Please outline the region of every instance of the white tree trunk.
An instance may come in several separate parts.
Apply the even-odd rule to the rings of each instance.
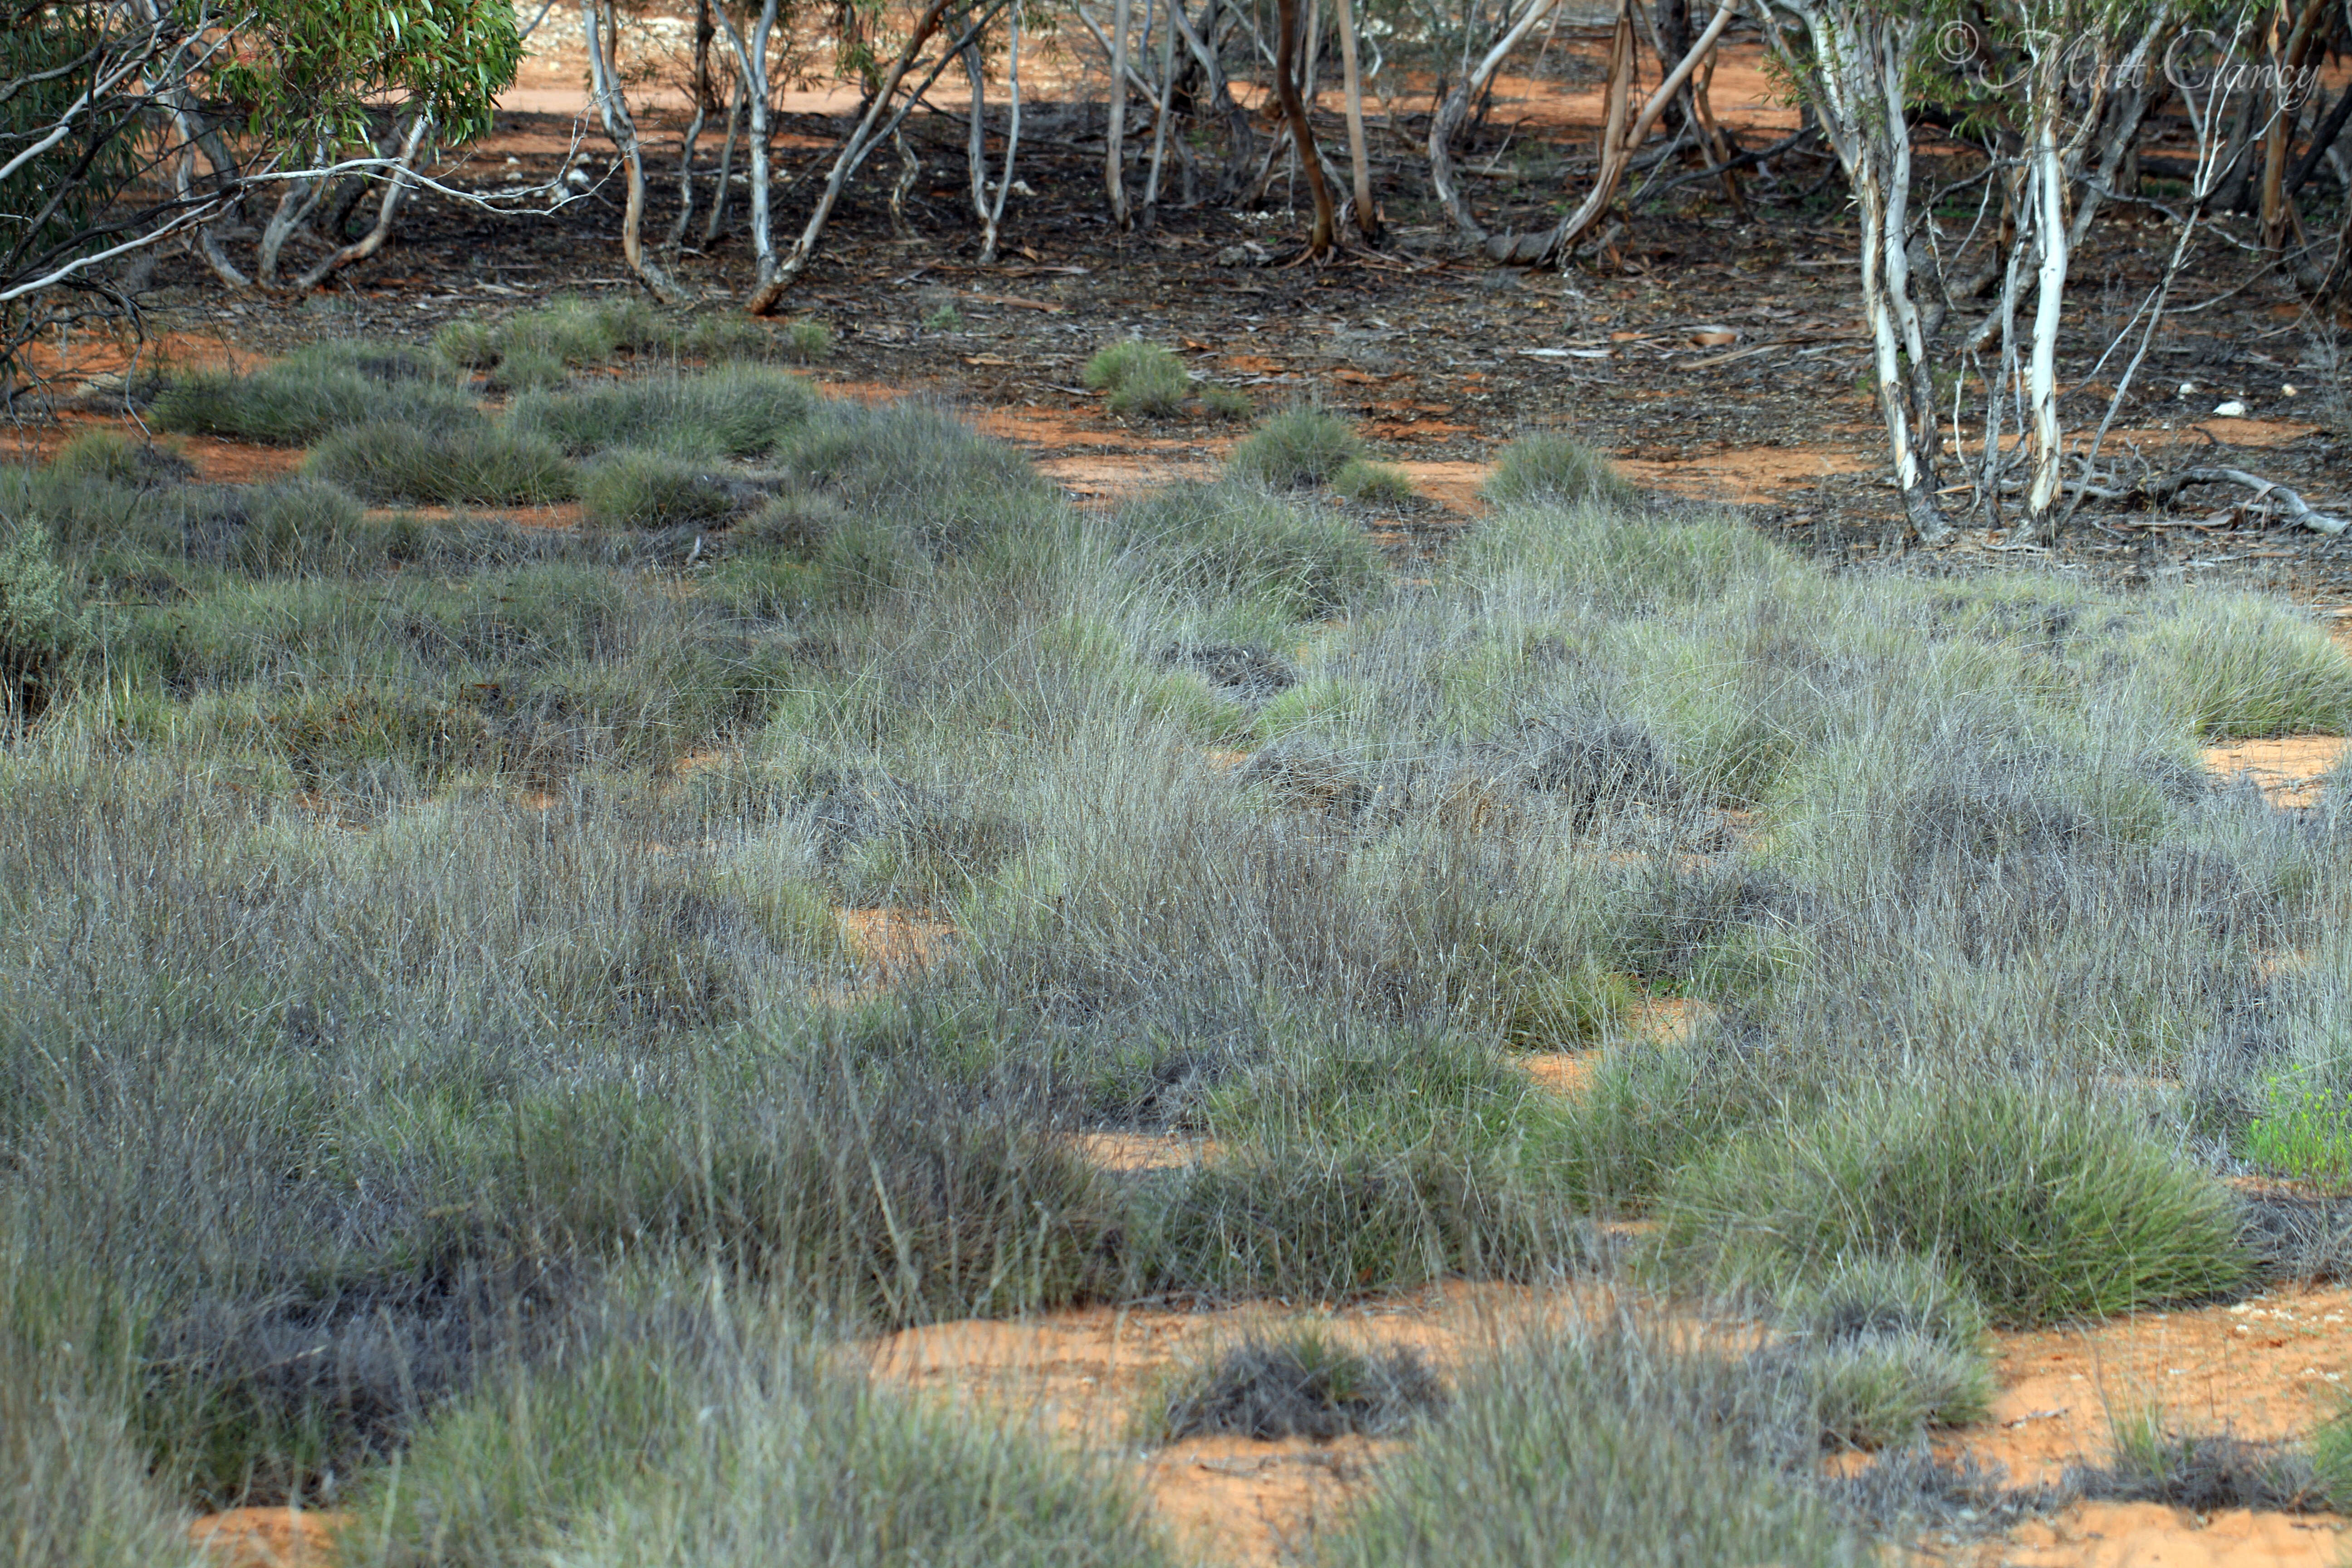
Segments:
[[[1131,217],[1124,178],[1124,134],[1128,86],[1131,0],[1114,0],[1112,46],[1107,101],[1107,128],[1104,177],[1114,224],[1123,231],[1131,226]]]

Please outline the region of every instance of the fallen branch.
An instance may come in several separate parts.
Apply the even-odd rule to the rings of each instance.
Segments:
[[[2151,501],[2167,501],[2190,484],[2229,483],[2254,491],[2246,505],[2274,499],[2295,523],[2330,536],[2343,535],[2352,523],[2314,510],[2297,492],[2240,468],[2222,467],[2200,467],[2179,470],[2142,488]]]

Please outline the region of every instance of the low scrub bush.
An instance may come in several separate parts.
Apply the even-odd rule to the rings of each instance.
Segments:
[[[315,447],[307,471],[373,501],[433,504],[546,504],[571,499],[578,488],[578,477],[560,448],[546,440],[490,426],[439,432],[398,423],[380,423],[336,433]]]
[[[1811,1484],[1806,1469],[1818,1451],[1809,1401],[1773,1370],[1667,1348],[1624,1326],[1528,1333],[1461,1377],[1451,1406],[1381,1470],[1326,1551],[1326,1561],[1365,1568],[1444,1564],[1497,1568],[1537,1562],[1584,1568],[1741,1568],[1759,1563],[1858,1564],[1873,1560]]]
[[[1108,393],[1107,405],[1114,414],[1166,416],[1178,413],[1191,390],[1191,382],[1177,354],[1160,345],[1131,339],[1113,344],[1097,353],[1083,368],[1081,380],[1087,388]]]
[[[739,513],[759,492],[726,475],[663,454],[623,451],[606,455],[586,467],[579,482],[584,517],[600,526],[643,528],[717,525]]]
[[[1616,507],[1631,506],[1636,494],[1601,454],[1571,437],[1555,433],[1522,437],[1505,447],[1483,491],[1489,500],[1505,504],[1529,503],[1565,507],[1588,503]]]
[[[1352,1349],[1313,1324],[1297,1324],[1271,1333],[1252,1335],[1182,1375],[1157,1395],[1145,1424],[1147,1436],[1162,1442],[1201,1436],[1232,1435],[1266,1441],[1301,1436],[1323,1441],[1345,1435],[1390,1436],[1445,1405],[1444,1387],[1419,1353],[1409,1347],[1370,1351]]]
[[[1361,458],[1362,441],[1349,423],[1318,407],[1299,406],[1268,417],[1237,445],[1227,460],[1231,473],[1276,489],[1326,483],[1339,474],[1349,461]]]
[[[2242,1282],[2251,1268],[2233,1197],[2216,1179],[2181,1159],[2118,1108],[2014,1080],[1950,1085],[1922,1081],[1851,1091],[1787,1130],[1748,1131],[1675,1180],[1661,1215],[1668,1255],[1700,1265],[1721,1289],[1784,1289],[1843,1257],[1909,1253],[1932,1258],[1969,1286],[1997,1322],[2019,1325],[2113,1314],[2167,1302],[2207,1298]]]

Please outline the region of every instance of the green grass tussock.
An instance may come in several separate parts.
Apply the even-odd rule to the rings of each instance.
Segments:
[[[1790,1128],[1752,1131],[1677,1178],[1660,1210],[1667,1254],[1700,1266],[1721,1289],[1781,1289],[1851,1255],[1911,1253],[1933,1258],[1972,1289],[1995,1321],[2014,1326],[2107,1315],[2174,1301],[2207,1299],[2242,1283],[2251,1272],[2233,1198],[2216,1178],[2190,1167],[2118,1109],[2052,1089],[2000,1080],[1958,1084],[1930,1081],[1851,1091]]]
[[[656,450],[682,458],[743,458],[767,456],[814,413],[817,399],[803,380],[786,372],[741,365],[694,375],[660,374],[561,392],[529,394],[516,399],[508,422],[518,434],[544,437],[577,456],[625,447]]]
[[[154,404],[151,416],[161,429],[281,446],[306,446],[341,430],[373,424],[398,424],[438,434],[458,430],[480,419],[478,407],[463,389],[432,374],[424,358],[403,347],[379,351],[370,345],[338,345],[334,352],[309,349],[246,376],[227,372],[196,372],[168,384]]]
[[[579,478],[561,449],[548,441],[489,426],[439,432],[387,421],[340,431],[317,445],[305,471],[373,501],[420,504],[547,504],[570,500],[579,489]]]
[[[796,1562],[849,1565],[913,1561],[982,1568],[1047,1562],[1150,1566],[1173,1561],[1129,1483],[1071,1458],[1040,1436],[918,1404],[823,1366],[795,1324],[715,1289],[705,1297],[612,1300],[577,1327],[564,1354],[509,1371],[431,1419],[397,1476],[358,1501],[342,1549],[349,1559],[379,1564],[547,1563],[602,1568]]]
[[[1276,490],[1329,482],[1351,461],[1362,458],[1362,440],[1347,422],[1316,406],[1298,406],[1265,418],[1234,447],[1226,463],[1230,473]]]
[[[1190,379],[1176,353],[1161,345],[1130,339],[1108,346],[1095,353],[1082,369],[1081,379],[1085,387],[1107,393],[1107,406],[1116,415],[1138,414],[1164,418],[1180,411],[1191,390]]]
[[[1848,1533],[1799,1467],[1814,1454],[1811,1413],[1801,1392],[1764,1371],[1653,1343],[1629,1325],[1600,1328],[1530,1333],[1505,1344],[1461,1379],[1451,1408],[1380,1471],[1328,1549],[1328,1560],[1344,1564],[1639,1564],[1860,1563],[1871,1550]]]
[[[1500,504],[1535,503],[1561,507],[1592,504],[1617,507],[1631,506],[1636,496],[1603,455],[1572,437],[1559,433],[1524,436],[1505,447],[1483,491],[1488,500]]]
[[[718,525],[735,516],[759,493],[730,476],[658,453],[621,451],[609,454],[589,465],[581,477],[579,489],[584,516],[592,522],[605,527],[641,528]]]
[[[412,345],[341,342],[168,392],[174,425],[311,447],[303,474],[258,485],[195,484],[170,450],[93,435],[0,475],[0,1521],[46,1562],[179,1561],[184,1511],[245,1502],[350,1510],[347,1563],[1166,1562],[1133,1494],[1049,1439],[900,1397],[844,1347],[893,1328],[1146,1300],[1329,1302],[1465,1279],[1736,1300],[1739,1330],[1674,1337],[1575,1311],[1439,1380],[1318,1330],[1267,1331],[1184,1369],[1153,1429],[1413,1430],[1325,1544],[1332,1562],[1859,1563],[1918,1534],[1904,1508],[1951,1507],[1921,1439],[1986,1407],[1986,1331],[2197,1300],[2341,1254],[2319,1205],[2232,1194],[2230,1161],[2338,1180],[2352,1061],[2352,837],[2336,805],[2291,813],[2200,768],[2204,741],[2338,724],[2347,666],[2302,616],[2258,599],[2122,595],[2024,568],[1988,577],[1816,568],[1733,518],[1636,508],[1591,452],[1546,436],[1506,455],[1489,510],[1440,561],[1400,581],[1361,524],[1390,480],[1339,419],[1306,408],[1267,420],[1223,478],[1080,509],[1019,452],[925,402],[875,407],[820,398],[769,324],[673,321],[639,301],[569,300]],[[1106,1164],[1096,1131],[1200,1140],[1199,1159],[1164,1170]],[[2234,1460],[2200,1438],[2146,1485],[2187,1499]],[[577,497],[583,527],[526,527],[467,510]],[[1882,1450],[1869,1482],[1824,1479],[1834,1448]],[[1582,1057],[1566,1094],[1531,1053]]]

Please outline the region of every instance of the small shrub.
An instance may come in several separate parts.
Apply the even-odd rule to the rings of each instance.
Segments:
[[[2290,1076],[2269,1080],[2266,1112],[2251,1120],[2246,1130],[2246,1153],[2252,1161],[2280,1175],[2336,1184],[2352,1184],[2352,1094]]]
[[[611,454],[588,466],[579,482],[584,517],[600,526],[646,528],[716,524],[738,513],[752,492],[726,476],[656,453],[622,451]]]
[[[1255,402],[1245,391],[1212,383],[1202,383],[1196,388],[1196,395],[1204,412],[1213,418],[1230,421],[1249,419],[1255,412]]]
[[[543,440],[490,426],[439,433],[394,422],[338,432],[313,450],[307,470],[370,500],[429,504],[546,504],[572,499],[578,479],[560,449]]]
[[[1267,1441],[1299,1436],[1322,1440],[1347,1435],[1388,1436],[1444,1405],[1444,1387],[1419,1353],[1409,1348],[1366,1352],[1350,1349],[1313,1325],[1296,1325],[1277,1334],[1251,1336],[1182,1379],[1158,1401],[1147,1435],[1163,1441],[1200,1436],[1233,1435]]]
[[[924,316],[921,324],[925,330],[943,333],[961,331],[965,321],[953,303],[941,303]]]
[[[1394,507],[1409,504],[1415,497],[1410,476],[1400,468],[1357,458],[1347,461],[1332,478],[1329,488],[1343,498],[1365,505]]]
[[[1347,422],[1320,409],[1302,405],[1267,418],[1236,446],[1228,459],[1228,471],[1277,489],[1328,482],[1349,462],[1361,457],[1362,440]]]
[[[1632,487],[1619,477],[1606,458],[1582,443],[1564,435],[1540,434],[1522,437],[1505,447],[1483,491],[1488,500],[1502,503],[1530,502],[1566,505],[1591,502],[1612,506],[1630,505],[1636,498]]]
[[[1786,1131],[1749,1131],[1676,1181],[1663,1212],[1662,1234],[1671,1253],[1702,1265],[1722,1289],[1782,1289],[1838,1258],[1909,1252],[1934,1258],[1971,1288],[1998,1322],[2018,1324],[2099,1316],[2216,1294],[2243,1280],[2251,1268],[2233,1197],[2217,1180],[2169,1152],[2119,1109],[2019,1082],[1914,1084],[1854,1090]]]
[[[1108,393],[1107,407],[1114,414],[1167,416],[1180,410],[1190,390],[1190,380],[1178,356],[1161,345],[1129,339],[1098,351],[1082,369],[1081,383],[1088,388]]]

